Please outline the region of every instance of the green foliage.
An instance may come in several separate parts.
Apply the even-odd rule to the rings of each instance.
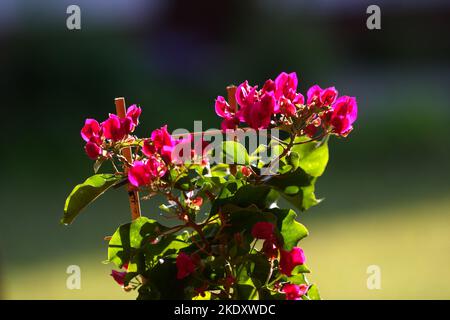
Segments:
[[[328,149],[328,138],[322,141],[305,143],[305,137],[299,137],[294,140],[294,143],[302,143],[292,147],[292,153],[281,159],[281,171],[286,173],[272,176],[266,183],[279,191],[282,196],[302,211],[306,210],[320,202],[315,195],[315,183],[318,177],[322,175],[326,167],[329,158]]]
[[[311,300],[321,300],[321,297],[318,289],[316,285],[314,284],[310,286],[307,293],[307,297]]]
[[[238,142],[234,141],[224,141],[222,145],[221,156],[223,163],[230,164],[230,163],[248,165],[250,160],[248,153],[246,149],[243,145]]]
[[[141,217],[131,222],[120,226],[110,239],[108,247],[108,260],[114,263],[117,267],[122,268],[124,264],[128,264],[128,270],[137,271],[137,264],[143,262],[138,259],[140,258],[141,248],[145,246],[143,242],[144,238],[148,242],[155,238],[162,232],[167,229],[154,220],[145,217]]]
[[[64,214],[61,223],[70,224],[81,211],[89,204],[94,201],[106,191],[120,181],[124,177],[112,174],[97,174],[90,177],[84,182],[76,186],[75,187],[66,200],[64,208]]]
[[[282,236],[283,242],[283,246],[285,250],[290,250],[297,245],[299,241],[308,235],[308,231],[305,226],[300,223],[296,220],[297,215],[294,210],[288,209],[271,209],[271,212],[276,215],[277,221],[277,225],[278,229]]]
[[[250,156],[240,142],[228,141],[223,143],[220,158],[225,162],[209,166],[194,164],[170,167],[160,185],[154,186],[151,192],[163,195],[168,200],[159,206],[164,215],[178,219],[180,224],[168,227],[155,220],[143,217],[122,225],[113,233],[108,246],[108,261],[127,272],[123,282],[126,289],[137,289],[139,299],[286,299],[282,287],[287,283],[308,286],[308,292],[301,298],[306,300],[321,299],[317,287],[308,283],[306,276],[311,271],[305,264],[295,265],[289,277],[280,271],[280,250],[292,251],[309,232],[299,221],[295,208],[279,208],[278,203],[281,198],[287,199],[298,209],[303,211],[318,203],[315,194],[315,182],[324,172],[328,159],[327,140],[309,142],[304,138],[297,137],[291,145],[288,139],[285,144],[291,147],[286,153],[285,146],[277,146],[275,156],[280,156],[278,170],[275,175],[265,176],[259,175],[262,169],[270,165],[259,161],[257,152]],[[70,223],[81,210],[111,187],[117,184],[124,178],[120,175],[97,174],[76,187],[66,201],[63,222]],[[273,233],[270,238],[256,239],[253,229],[260,222],[273,224]],[[181,255],[185,255],[185,261],[177,261]],[[202,202],[209,202],[211,206],[205,206]],[[269,251],[271,242],[275,250]],[[251,167],[250,160],[257,164]],[[259,150],[268,147],[260,145]],[[250,174],[243,174],[245,168]]]

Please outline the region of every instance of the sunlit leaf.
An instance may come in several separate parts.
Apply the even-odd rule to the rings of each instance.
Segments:
[[[64,214],[61,223],[70,224],[81,211],[89,204],[94,201],[106,191],[120,181],[123,177],[118,175],[110,174],[97,174],[89,178],[84,182],[76,186],[72,191],[66,200],[64,208]]]

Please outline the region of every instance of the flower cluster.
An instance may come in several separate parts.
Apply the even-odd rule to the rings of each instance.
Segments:
[[[123,139],[133,132],[135,128],[139,123],[139,117],[141,113],[142,109],[134,104],[127,109],[126,117],[120,118],[114,114],[110,114],[108,119],[100,124],[94,119],[86,119],[85,124],[81,131],[81,136],[86,143],[85,150],[89,157],[94,160],[100,156],[104,155],[104,150],[107,146],[109,139],[111,144]]]
[[[264,240],[262,249],[269,260],[279,259],[279,269],[280,273],[290,277],[295,267],[299,266],[304,264],[306,259],[304,252],[300,247],[294,247],[289,251],[282,249],[275,233],[275,225],[269,222],[257,222],[253,227],[251,232],[254,239]],[[307,290],[300,290],[300,287],[294,284],[285,283],[282,290],[286,295],[286,299],[291,300],[296,300],[306,293]]]
[[[296,72],[288,73],[282,72],[274,81],[270,79],[265,82],[262,88],[258,91],[258,86],[251,86],[246,80],[238,86],[235,95],[235,99],[240,108],[235,105],[230,105],[223,96],[218,96],[215,103],[215,110],[218,116],[223,118],[221,126],[223,130],[234,129],[241,123],[245,123],[253,129],[262,129],[284,124],[291,124],[302,121],[301,134],[306,134],[312,137],[321,128],[327,132],[342,136],[346,136],[353,129],[352,125],[357,116],[357,105],[354,97],[343,96],[338,98],[338,91],[333,87],[323,89],[317,85],[312,86],[307,92],[306,104],[303,94],[297,92],[298,80]]]
[[[308,282],[305,274],[309,272],[304,251],[298,244],[309,232],[297,219],[297,213],[319,203],[315,195],[315,182],[325,169],[328,159],[327,135],[348,136],[358,115],[355,97],[340,96],[334,87],[322,88],[316,84],[308,89],[305,96],[298,91],[298,79],[295,72],[289,73],[282,72],[274,80],[268,79],[261,88],[246,81],[237,86],[228,87],[228,100],[219,95],[215,101],[215,111],[222,119],[221,130],[214,130],[221,137],[238,128],[262,133],[262,129],[276,129],[285,133],[286,139],[266,133],[268,140],[259,145],[257,149],[268,149],[277,146],[273,153],[280,166],[273,167],[258,153],[248,151],[237,137],[220,142],[217,149],[203,140],[206,132],[172,135],[166,125],[154,130],[146,137],[140,138],[134,135],[142,110],[136,105],[129,106],[123,117],[112,114],[103,122],[87,119],[81,131],[87,155],[95,161],[96,175],[74,189],[66,201],[64,223],[70,223],[80,210],[113,186],[118,188],[126,184],[133,204],[139,194],[145,199],[155,198],[162,201],[159,215],[176,222],[169,226],[144,216],[133,215],[133,221],[118,228],[109,241],[108,259],[121,270],[112,270],[111,277],[127,291],[137,289],[141,299],[179,298],[238,299],[270,299],[304,300],[320,298],[316,286]],[[106,160],[111,162],[114,173],[98,173],[99,167]],[[281,198],[291,202],[293,208],[278,208]],[[229,149],[238,150],[243,157],[229,155]],[[266,168],[273,169],[270,176],[263,173]],[[176,280],[174,287],[166,285]]]
[[[107,158],[112,158],[117,146],[121,147],[120,142],[131,143],[136,140],[131,134],[139,123],[139,118],[142,111],[140,107],[133,105],[127,109],[125,118],[121,118],[114,114],[110,114],[108,119],[99,124],[95,119],[86,119],[85,124],[81,131],[82,138],[86,141],[85,150],[87,154],[91,159],[95,160],[100,157]],[[167,171],[167,167],[166,163],[172,162],[173,147],[185,140],[176,140],[168,133],[167,125],[153,131],[150,138],[143,140],[142,149],[142,157],[133,161],[130,165],[128,171],[128,177],[129,181],[133,186],[138,187],[151,184],[155,180],[164,176]]]

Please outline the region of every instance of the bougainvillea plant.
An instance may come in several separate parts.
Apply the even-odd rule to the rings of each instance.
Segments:
[[[218,96],[215,102],[215,112],[222,118],[221,129],[179,134],[169,133],[167,126],[154,130],[148,138],[139,138],[133,134],[138,123],[142,108],[133,105],[100,123],[93,119],[87,119],[81,133],[87,154],[94,162],[95,174],[74,189],[66,201],[62,223],[69,225],[82,209],[109,189],[127,186],[132,210],[132,221],[120,226],[108,240],[108,261],[117,266],[110,276],[127,291],[138,290],[138,299],[282,299],[297,300],[321,299],[316,285],[309,282],[306,276],[310,271],[306,264],[306,255],[298,243],[309,234],[306,227],[299,222],[297,214],[320,202],[315,195],[315,181],[324,172],[328,159],[328,140],[330,135],[347,137],[358,114],[355,97],[340,96],[334,87],[323,89],[316,84],[308,90],[306,97],[297,92],[297,74],[283,72],[274,80],[267,80],[260,89],[246,81],[238,86],[227,86],[228,98]],[[160,204],[157,221],[140,215],[139,199],[152,199]],[[111,162],[114,173],[99,173],[100,167],[106,161]],[[262,137],[253,147],[247,147],[244,141]]]

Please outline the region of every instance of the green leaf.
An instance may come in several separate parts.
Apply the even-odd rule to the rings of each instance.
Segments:
[[[242,284],[238,284],[236,285],[237,293],[237,299],[242,300],[258,300],[258,292],[254,285],[253,284],[251,279],[250,279],[246,282],[250,282],[247,284],[248,283]]]
[[[269,276],[271,267],[270,263],[265,255],[263,254],[257,253],[259,254],[253,254],[249,255],[249,260],[251,261],[252,265],[252,271],[250,275],[254,283],[259,283],[260,285],[264,285],[266,281]]]
[[[297,275],[295,274],[305,273],[309,273],[311,272],[307,265],[304,264],[296,266],[293,270],[292,273],[292,274]]]
[[[291,283],[294,284],[298,285],[303,284],[308,284],[307,280],[304,274],[300,273],[299,274],[293,275],[289,277],[286,277],[286,280]]]
[[[216,214],[220,207],[228,204],[232,204],[238,207],[245,208],[252,206],[264,209],[269,207],[276,202],[279,197],[279,193],[274,190],[270,186],[264,185],[246,185],[239,188],[234,194],[234,195],[230,192],[227,193],[228,197],[223,196],[223,198],[218,200],[214,201],[211,211],[212,214]]]
[[[232,197],[242,186],[243,185],[243,181],[238,179],[239,180],[234,180],[231,178],[232,180],[226,182],[222,187],[219,193],[218,198],[219,199],[223,199]]]
[[[236,289],[237,299],[242,300],[258,300],[259,294],[254,282],[251,276],[251,274],[255,267],[255,264],[251,262],[245,267],[241,268],[239,274],[237,274],[237,280]]]
[[[277,218],[277,226],[279,231],[283,238],[284,242],[284,250],[290,250],[296,246],[299,241],[308,235],[308,230],[304,225],[300,223],[295,220],[297,216],[294,210],[288,209],[281,209],[275,208],[270,210]]]
[[[300,160],[300,156],[298,152],[294,151],[291,150],[291,152],[287,157],[288,163],[292,166],[292,170],[294,171],[299,167],[301,162]]]
[[[191,245],[185,239],[185,235],[183,234],[176,236],[174,234],[170,234],[162,237],[158,242],[154,244],[149,242],[146,243],[143,249],[145,253],[146,258],[146,262],[150,264],[155,264],[159,258],[164,258],[169,257],[175,258],[178,254],[180,250],[185,248]]]
[[[292,146],[291,152],[298,154],[298,166],[300,166],[306,174],[314,177],[318,177],[322,175],[326,167],[328,160],[329,160],[328,141],[326,138],[325,140],[316,142],[317,141]],[[305,141],[306,137],[299,137],[295,139],[295,142],[300,142]]]
[[[316,178],[308,175],[303,169],[299,168],[295,171],[276,176],[272,176],[267,179],[266,184],[275,187],[279,191],[282,196],[301,210],[306,210],[312,206],[317,204],[321,201],[316,199],[314,192]]]
[[[225,164],[240,164],[247,165],[250,163],[249,156],[247,150],[243,145],[238,142],[234,141],[225,141],[222,145],[222,156],[221,158]]]
[[[61,223],[66,224],[70,224],[81,211],[88,205],[95,200],[106,191],[120,181],[123,177],[118,175],[110,174],[97,174],[90,177],[83,183],[76,186],[72,191],[66,200],[64,208],[64,214]]]
[[[136,254],[138,252],[137,249],[141,248],[143,239],[148,239],[155,238],[162,232],[167,229],[154,220],[144,217],[140,217],[132,222],[120,226],[110,239],[108,247],[108,261],[112,262],[120,268],[122,268],[125,263],[129,264],[128,271],[136,271],[138,263],[143,263],[138,258]]]
[[[307,294],[308,298],[311,300],[321,300],[321,297],[318,289],[316,285],[314,284],[312,284],[309,288]]]
[[[321,202],[315,197],[315,183],[318,177],[322,175],[326,167],[329,158],[328,151],[327,139],[317,142],[316,141],[302,144],[298,144],[293,146],[289,155],[280,160],[280,168],[279,175],[272,176],[265,182],[269,185],[276,187],[280,192],[282,196],[303,211]],[[308,138],[302,137],[297,137],[295,143],[304,142]]]

